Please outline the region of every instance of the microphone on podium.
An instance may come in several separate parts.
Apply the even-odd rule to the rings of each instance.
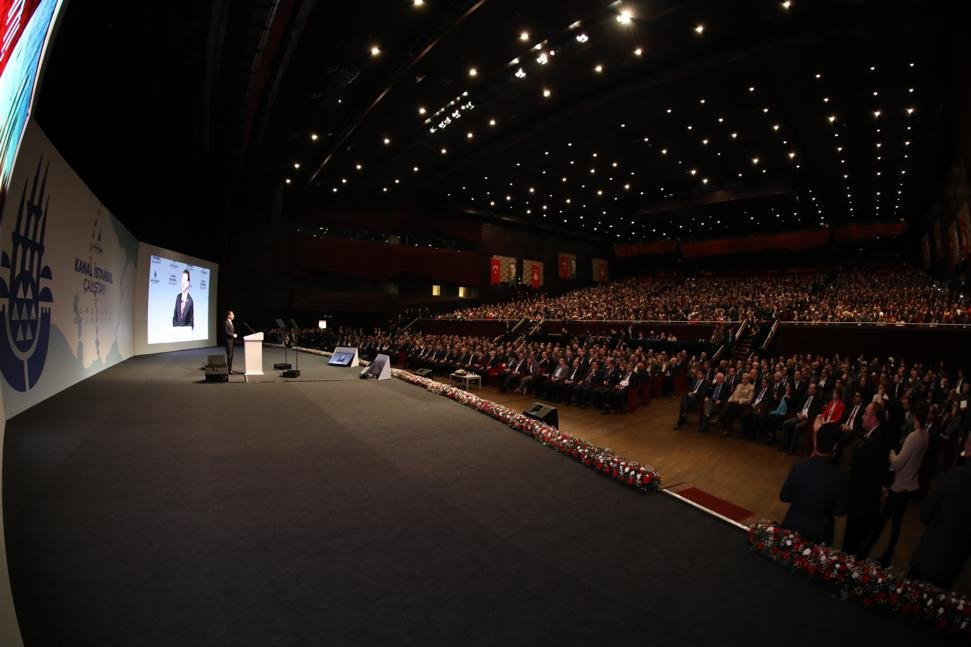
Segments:
[[[243,326],[248,330],[250,334],[255,334],[255,330],[254,330],[250,327],[248,323],[244,322],[243,321]]]

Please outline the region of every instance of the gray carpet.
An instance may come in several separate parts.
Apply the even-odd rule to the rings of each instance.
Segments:
[[[816,586],[748,552],[743,534],[665,496],[640,496],[470,409],[397,380],[380,383],[356,380],[357,370],[326,367],[323,359],[301,356],[301,366],[313,380],[200,385],[203,350],[131,359],[52,398],[9,422],[4,470],[5,518],[13,591],[27,645],[123,645],[602,644],[758,644],[768,641],[792,644],[934,644],[937,634],[842,602]]]

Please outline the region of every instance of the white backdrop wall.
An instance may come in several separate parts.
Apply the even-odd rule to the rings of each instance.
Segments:
[[[131,233],[105,208],[67,164],[35,121],[29,120],[0,221],[0,380],[7,419],[77,382],[133,355],[133,303],[138,243]]]

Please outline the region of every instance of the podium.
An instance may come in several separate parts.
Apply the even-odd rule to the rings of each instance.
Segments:
[[[244,337],[245,367],[245,375],[263,375],[262,366],[262,348],[264,336],[262,332],[257,332]]]

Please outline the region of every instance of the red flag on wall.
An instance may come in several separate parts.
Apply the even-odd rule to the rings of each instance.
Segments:
[[[490,285],[499,285],[501,277],[501,269],[500,262],[501,262],[499,258],[494,257],[491,259],[490,280]]]
[[[540,284],[540,267],[536,264],[532,264],[531,287],[536,290]]]

